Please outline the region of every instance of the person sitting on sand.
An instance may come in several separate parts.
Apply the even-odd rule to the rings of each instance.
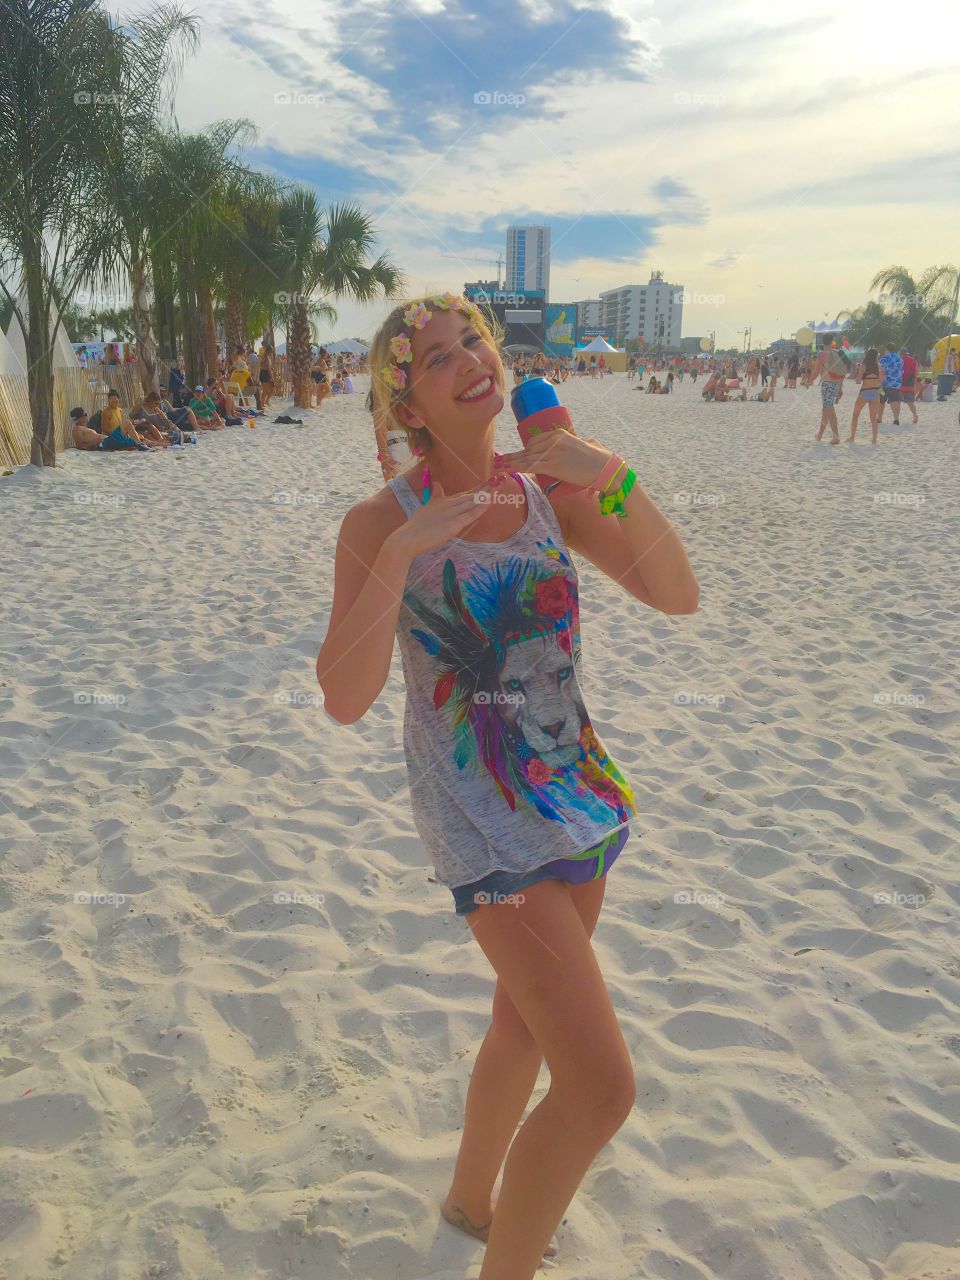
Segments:
[[[119,392],[110,388],[106,407],[100,411],[99,420],[93,424],[102,434],[107,435],[119,428],[125,436],[151,447],[163,448],[168,444],[161,432],[152,423],[146,423],[142,427],[135,429],[128,415],[124,414],[121,406]]]
[[[226,425],[218,412],[215,404],[202,385],[194,387],[194,394],[190,402],[189,407],[195,416],[196,421],[202,430],[222,430]]]
[[[168,414],[163,400],[159,392],[150,392],[130,412],[130,420],[142,431],[141,423],[150,424],[173,444],[183,443],[184,436],[189,428],[189,419],[194,417],[189,410],[173,410],[181,421],[176,420]],[[185,417],[186,423],[181,425]]]
[[[135,429],[128,423],[126,429],[119,426],[105,434],[92,424],[85,408],[77,407],[69,412],[73,446],[80,450],[125,451],[150,451],[150,447],[143,443]],[[98,425],[102,418],[102,412],[96,415]]]
[[[674,387],[674,373],[672,370],[668,372],[666,380],[662,386],[658,388],[658,394],[672,394]]]
[[[343,388],[343,375],[342,370],[338,369],[334,374],[331,384],[331,394],[338,395],[342,394]]]
[[[655,375],[651,375],[649,383],[646,389],[646,394],[656,394],[660,385]]]

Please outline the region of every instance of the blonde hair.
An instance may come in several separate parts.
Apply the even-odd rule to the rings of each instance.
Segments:
[[[393,360],[390,341],[403,332],[413,336],[403,316],[411,306],[421,303],[437,314],[436,295],[424,295],[401,302],[391,311],[375,334],[368,353],[368,361],[371,379],[372,408],[375,422],[386,430],[400,432],[404,435],[411,451],[426,451],[431,445],[429,429],[409,427],[397,414],[398,406],[409,402],[411,390],[410,379],[402,391],[397,391],[384,377],[383,368]],[[497,384],[502,392],[505,386],[505,377],[500,348],[504,332],[491,312],[484,313],[477,303],[473,303],[460,313],[497,354]],[[410,365],[401,365],[401,369],[409,369]]]

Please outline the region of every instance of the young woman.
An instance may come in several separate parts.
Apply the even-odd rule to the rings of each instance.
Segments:
[[[261,350],[260,357],[260,368],[258,376],[261,396],[261,407],[265,411],[269,408],[270,400],[274,392],[274,381],[272,368],[273,352],[264,346]]]
[[[878,349],[872,346],[865,353],[856,375],[860,383],[860,389],[854,406],[848,443],[854,443],[860,415],[865,404],[869,406],[869,413],[873,445],[877,443],[881,409],[880,390],[882,383],[882,375],[879,365]]]
[[[481,1278],[532,1279],[554,1231],[595,1156],[623,1124],[635,1101],[634,1069],[590,940],[603,901],[606,871],[621,850],[637,808],[629,785],[593,730],[581,693],[578,579],[570,551],[583,555],[633,599],[668,614],[692,613],[699,589],[679,537],[624,462],[599,443],[561,430],[537,435],[526,448],[503,456],[494,453],[494,422],[504,403],[504,373],[495,336],[477,307],[448,293],[399,306],[389,315],[372,343],[370,366],[379,427],[400,426],[420,460],[347,512],[340,529],[329,628],[316,664],[327,712],[339,723],[354,724],[370,709],[387,680],[395,638],[400,645],[406,689],[405,746],[413,816],[437,873],[497,975],[492,1018],[470,1082],[461,1147],[443,1214],[451,1223],[488,1243]],[[551,1072],[550,1089],[514,1137],[545,1056]],[[545,497],[533,473],[545,473],[581,488],[565,497]],[[499,1201],[490,1194],[507,1156]]]

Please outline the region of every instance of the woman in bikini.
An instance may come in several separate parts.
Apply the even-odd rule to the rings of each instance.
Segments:
[[[316,666],[326,711],[336,723],[355,724],[370,709],[386,682],[396,641],[403,659],[406,700],[404,742],[414,820],[441,882],[497,975],[492,1017],[471,1078],[461,1145],[443,1215],[450,1223],[488,1242],[480,1280],[531,1280],[588,1168],[630,1114],[635,1098],[634,1068],[590,939],[602,905],[607,871],[619,854],[637,809],[632,790],[592,727],[581,692],[578,578],[571,551],[588,559],[620,588],[621,608],[639,603],[668,614],[688,614],[698,607],[698,585],[676,532],[623,460],[599,443],[562,430],[538,434],[527,447],[503,456],[494,454],[494,423],[505,402],[499,342],[476,305],[448,293],[395,307],[374,338],[370,362],[374,401],[383,425],[402,429],[419,460],[348,511],[340,527],[329,626]],[[516,1133],[545,1057],[550,1071],[550,1089]],[[533,477],[540,472],[578,488],[548,499]],[[498,1201],[491,1191],[506,1159]]]
[[[871,347],[865,353],[856,375],[860,383],[860,389],[853,410],[850,435],[847,442],[854,443],[859,419],[864,405],[868,405],[873,445],[877,444],[881,409],[880,394],[882,379],[877,348]]]

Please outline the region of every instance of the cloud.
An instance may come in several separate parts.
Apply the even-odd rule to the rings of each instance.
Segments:
[[[706,266],[717,269],[726,269],[736,264],[740,257],[740,253],[735,250],[727,250],[717,258],[708,261]]]

